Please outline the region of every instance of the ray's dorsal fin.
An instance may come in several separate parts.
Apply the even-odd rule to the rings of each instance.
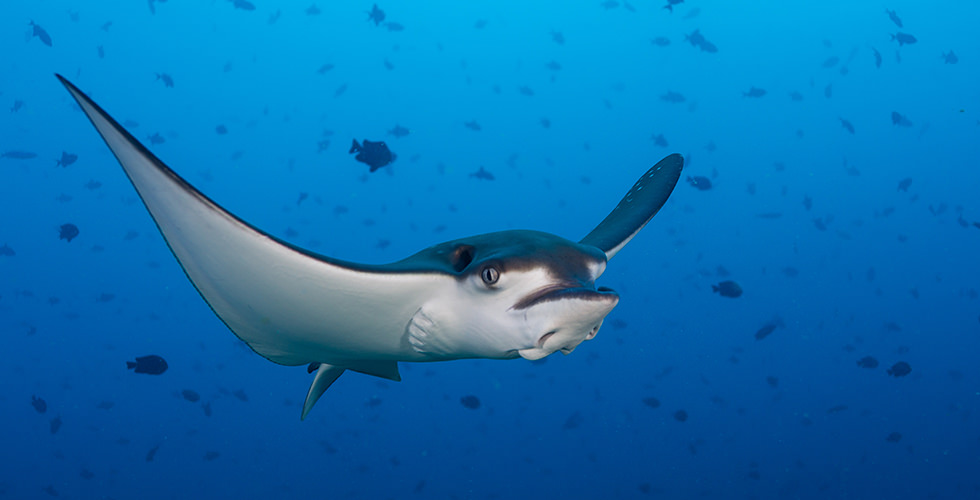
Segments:
[[[638,180],[606,218],[581,240],[581,244],[590,245],[601,249],[609,260],[645,226],[666,202],[679,179],[684,161],[681,155],[676,153],[667,156],[650,169]]]

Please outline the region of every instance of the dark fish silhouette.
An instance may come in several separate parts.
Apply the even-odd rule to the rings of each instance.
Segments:
[[[562,45],[565,43],[565,39],[562,33],[556,31],[552,31],[551,35],[552,39],[554,42],[560,44],[558,45]]]
[[[466,408],[474,410],[480,408],[481,404],[480,400],[476,396],[472,395],[468,395],[460,398],[460,403]]]
[[[250,2],[246,0],[230,0],[234,8],[247,11],[254,11],[256,7]]]
[[[877,49],[873,48],[872,47],[874,57],[875,59],[875,64],[876,68],[880,68],[882,63],[882,57],[880,53]]]
[[[60,226],[59,231],[59,239],[66,239],[70,244],[70,241],[79,235],[79,230],[75,224],[67,223]]]
[[[686,101],[686,99],[682,94],[673,91],[669,91],[659,97],[663,101],[671,103],[681,103]]]
[[[743,92],[743,97],[758,98],[766,95],[767,91],[763,89],[752,86],[747,92]]]
[[[491,181],[496,179],[493,174],[486,170],[485,170],[483,166],[480,166],[478,171],[470,174],[469,176],[474,178],[486,180],[490,180]]]
[[[685,36],[685,38],[692,46],[697,47],[704,52],[713,53],[717,53],[717,47],[703,36],[699,31],[699,29],[695,29],[691,34]]]
[[[385,14],[383,10],[379,9],[377,5],[374,4],[371,11],[368,12],[368,20],[374,22],[376,26],[380,25],[385,19]]]
[[[907,117],[896,111],[891,112],[891,119],[893,124],[898,126],[905,127],[911,127],[912,123]]]
[[[318,15],[322,12],[321,11],[315,4],[313,4],[304,11],[306,15]]]
[[[670,45],[670,39],[666,37],[661,36],[651,39],[651,43],[656,46],[661,47],[665,47]]]
[[[689,184],[699,190],[704,191],[710,190],[712,187],[712,183],[708,177],[702,176],[688,176],[686,180]]]
[[[911,372],[911,368],[908,363],[903,361],[899,361],[887,370],[887,374],[896,377],[902,377],[907,375]]]
[[[76,162],[78,157],[76,154],[69,153],[67,152],[63,152],[60,159],[56,160],[56,166],[66,167]]]
[[[667,3],[663,8],[667,10],[672,13],[673,11],[673,6],[678,4],[683,3],[684,0],[667,0]]]
[[[878,367],[879,363],[877,359],[871,356],[865,356],[857,361],[857,366],[864,368],[873,369]]]
[[[158,131],[153,134],[147,137],[151,145],[156,145],[163,144],[166,140]]]
[[[0,246],[0,256],[15,256],[16,252],[10,247],[6,244],[2,245],[4,246]]]
[[[848,131],[849,133],[854,134],[855,130],[852,124],[847,120],[843,118],[839,118],[841,122],[842,127]]]
[[[899,42],[900,47],[907,44],[913,44],[917,42],[917,38],[910,34],[899,32],[890,35],[892,40]]]
[[[784,326],[783,320],[777,318],[762,326],[754,335],[754,337],[757,341],[765,338],[772,334],[778,327]]]
[[[885,440],[888,442],[892,443],[896,443],[900,442],[902,438],[902,434],[898,432],[891,432],[886,436]]]
[[[360,162],[367,164],[370,168],[371,173],[391,163],[396,159],[396,155],[391,152],[383,141],[374,142],[365,139],[361,145],[354,139],[348,154],[358,153],[355,159]]]
[[[821,66],[824,68],[833,68],[839,63],[840,59],[838,56],[831,56],[824,61]]]
[[[37,154],[33,152],[16,150],[11,150],[0,154],[0,158],[18,159],[20,160],[27,159],[31,159],[36,158]]]
[[[188,389],[184,389],[181,393],[184,399],[190,402],[196,402],[200,400],[200,395],[196,391]]]
[[[389,31],[394,32],[399,32],[404,30],[404,26],[402,24],[393,22],[389,22],[384,24]]]
[[[674,413],[674,419],[678,421],[679,422],[683,422],[687,421],[689,417],[688,413],[684,410],[679,410]]]
[[[643,404],[651,408],[655,409],[661,406],[661,402],[657,398],[653,397],[646,397],[641,400]]]
[[[728,280],[721,282],[716,285],[712,285],[712,291],[718,293],[723,297],[734,298],[740,297],[742,295],[743,291],[739,284],[734,281]]]
[[[958,62],[958,58],[952,50],[947,53],[945,51],[941,56],[945,63],[946,64],[955,64]]]
[[[886,9],[885,12],[888,16],[891,21],[899,28],[903,28],[903,23],[895,11],[893,10]]]
[[[50,47],[52,46],[52,41],[50,36],[45,29],[40,26],[32,21],[30,21],[29,24],[32,28],[32,36],[37,38],[44,44]]]
[[[651,137],[655,144],[656,145],[662,147],[668,147],[668,142],[663,134],[656,134]]]
[[[47,410],[47,404],[45,400],[36,396],[37,395],[32,395],[31,402],[32,407],[39,413],[44,414]]]
[[[226,135],[228,132],[227,127],[219,124],[215,128],[215,130],[216,134],[221,135]]]
[[[465,121],[464,126],[474,131],[480,131],[482,128],[476,120],[471,120],[473,121],[466,122]]]
[[[60,416],[56,416],[55,418],[51,420],[50,425],[50,433],[55,434],[59,431],[62,424],[62,420]]]
[[[912,178],[903,178],[899,183],[897,189],[899,191],[908,192],[908,190],[912,183]]]
[[[146,455],[145,460],[147,462],[152,462],[154,459],[156,454],[159,449],[159,445],[156,446],[150,449]]]
[[[410,131],[406,128],[400,125],[396,125],[394,128],[390,129],[387,133],[397,138],[401,138],[409,135]]]
[[[137,357],[135,361],[126,361],[127,369],[133,369],[135,373],[155,375],[159,375],[165,372],[168,368],[167,362],[162,357],[155,355],[147,355],[149,356]]]
[[[169,74],[165,73],[156,73],[156,79],[162,81],[165,86],[166,87],[170,88],[174,87],[174,83],[172,78]]]

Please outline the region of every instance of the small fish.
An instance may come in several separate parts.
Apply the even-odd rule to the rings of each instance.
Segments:
[[[778,318],[763,325],[754,335],[754,337],[757,341],[763,339],[767,337],[775,331],[779,327],[785,326],[784,325],[781,319]]]
[[[309,16],[318,15],[322,12],[321,11],[316,5],[317,4],[312,4],[311,6],[304,10],[305,14]]]
[[[841,404],[832,407],[828,409],[826,413],[828,414],[832,414],[844,411],[848,409],[848,405]]]
[[[20,99],[16,99],[13,104],[10,110],[11,114],[12,113],[18,112],[21,108],[22,109],[25,103],[24,101]]]
[[[655,144],[656,145],[662,147],[668,147],[668,142],[663,134],[656,134],[651,137]]]
[[[165,73],[156,73],[156,79],[162,81],[166,88],[174,88],[174,83],[172,78],[169,74]]]
[[[804,97],[801,93],[797,91],[794,91],[789,94],[789,96],[793,101],[798,102],[803,101]]]
[[[62,420],[60,416],[56,416],[55,418],[50,421],[50,433],[55,434],[59,431],[62,425]]]
[[[39,413],[42,414],[47,411],[47,404],[45,400],[36,396],[37,395],[32,395],[31,402],[32,407]]]
[[[712,187],[712,183],[710,179],[704,176],[688,176],[686,180],[689,184],[699,190],[704,191],[710,190]]]
[[[836,56],[831,56],[826,59],[822,64],[822,68],[826,68],[827,69],[835,67],[840,62],[840,58]]]
[[[397,125],[386,133],[397,138],[401,138],[409,135],[410,131],[406,128],[400,125],[395,124]]]
[[[903,361],[899,361],[887,370],[887,374],[894,377],[903,377],[907,375],[911,372],[911,368],[909,364]]]
[[[76,162],[78,157],[76,154],[69,153],[67,152],[63,152],[60,159],[56,160],[56,166],[66,167]]]
[[[385,27],[391,32],[399,32],[404,31],[404,27],[402,24],[393,22],[387,22],[389,23],[385,23]]]
[[[464,123],[464,126],[474,131],[479,131],[483,128],[479,125],[479,123],[474,120],[467,122]]]
[[[851,122],[843,118],[839,118],[840,121],[843,128],[847,130],[850,134],[854,134],[855,130]]]
[[[146,455],[145,460],[147,462],[152,462],[154,459],[156,454],[159,449],[159,445],[156,446],[150,449]]]
[[[562,33],[556,31],[552,31],[551,34],[552,40],[556,43],[560,45],[562,45],[565,43],[565,39]]]
[[[743,291],[739,284],[734,281],[728,280],[721,282],[716,285],[712,285],[712,291],[718,293],[723,297],[734,298],[740,297],[742,295]]]
[[[947,53],[945,51],[941,56],[945,64],[958,64],[958,58],[952,50]]]
[[[230,0],[234,8],[247,11],[254,11],[256,6],[247,0]]]
[[[215,130],[216,134],[220,135],[224,135],[228,133],[228,128],[224,125],[220,125],[220,124],[215,127]]]
[[[335,65],[330,63],[324,63],[317,71],[317,73],[322,75],[334,69]]]
[[[670,39],[663,36],[662,36],[651,39],[651,43],[656,46],[661,47],[666,47],[670,45]]]
[[[873,369],[878,367],[879,363],[877,359],[871,356],[865,356],[857,361],[856,363],[859,367],[864,368]]]
[[[892,443],[896,443],[900,442],[902,438],[902,434],[898,432],[891,432],[886,436],[885,440],[888,442]]]
[[[758,98],[766,95],[767,91],[763,89],[752,86],[747,92],[743,92],[743,97]]]
[[[518,91],[523,95],[530,97],[535,95],[534,90],[527,86],[522,86],[518,88]]]
[[[897,126],[904,127],[911,127],[913,124],[907,117],[896,111],[891,112],[891,119],[893,124]]]
[[[364,140],[362,144],[359,143],[354,139],[348,153],[350,154],[357,153],[356,160],[366,164],[370,167],[370,172],[373,172],[395,161],[396,155],[390,151],[384,141],[374,141]]]
[[[691,34],[685,36],[685,38],[692,46],[697,47],[704,52],[713,53],[717,53],[717,47],[709,41],[700,33],[699,29],[695,29]]]
[[[683,422],[687,421],[689,417],[688,413],[684,410],[679,410],[674,413],[674,419],[679,422]]]
[[[661,403],[658,398],[652,397],[646,397],[641,400],[644,405],[651,408],[655,409],[661,407]]]
[[[16,255],[16,253],[11,247],[6,244],[2,245],[4,246],[0,246],[0,256],[11,256],[11,257]]]
[[[19,160],[32,159],[38,156],[33,152],[17,150],[11,150],[0,154],[0,158],[18,159]]]
[[[915,44],[917,41],[916,37],[910,34],[905,33],[901,32],[899,32],[890,35],[892,40],[897,41],[900,47],[907,44]]]
[[[496,179],[493,174],[486,170],[485,170],[483,166],[480,166],[478,171],[470,174],[469,177],[492,181]]]
[[[473,395],[468,395],[460,398],[460,402],[465,408],[473,410],[480,408],[481,404],[479,398]]]
[[[875,59],[875,66],[876,68],[880,68],[882,63],[882,57],[880,53],[877,49],[873,48],[872,47],[874,57]]]
[[[673,12],[673,6],[683,3],[684,0],[667,0],[667,3],[663,8],[667,10],[671,13]]]
[[[888,16],[891,21],[899,28],[903,28],[903,23],[895,11],[893,10],[886,9],[885,12]]]
[[[158,131],[153,134],[147,137],[151,145],[156,145],[163,144],[166,140]]]
[[[196,402],[200,400],[200,395],[196,391],[188,389],[184,389],[181,393],[184,399],[190,402]]]
[[[52,46],[52,41],[50,36],[44,28],[35,23],[31,20],[29,24],[32,28],[32,36],[37,38],[44,44],[50,47]]]
[[[561,64],[556,61],[552,60],[546,66],[546,68],[552,71],[557,71],[561,70]]]
[[[664,94],[660,96],[660,100],[671,103],[681,103],[686,101],[686,97],[677,92],[669,91]]]
[[[368,20],[374,22],[376,26],[380,25],[385,19],[385,15],[384,11],[379,8],[376,4],[374,4],[372,10],[368,12]]]
[[[59,231],[59,239],[63,239],[70,243],[70,241],[79,235],[79,230],[75,224],[67,223],[60,226]]]
[[[168,364],[162,357],[155,355],[149,355],[147,356],[137,357],[135,361],[126,361],[127,369],[133,369],[135,373],[154,375],[159,375],[165,372],[168,368]]]
[[[88,181],[84,186],[86,188],[90,190],[94,190],[100,188],[102,185],[102,183],[93,179],[93,180]]]

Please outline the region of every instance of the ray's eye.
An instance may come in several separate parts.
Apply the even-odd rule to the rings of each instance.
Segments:
[[[494,267],[486,267],[482,270],[481,275],[483,282],[487,285],[494,285],[499,279],[499,271]]]

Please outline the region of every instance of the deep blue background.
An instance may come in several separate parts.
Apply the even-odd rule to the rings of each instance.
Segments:
[[[669,13],[659,0],[623,2],[385,2],[378,5],[403,32],[367,21],[370,2],[317,2],[318,16],[305,13],[313,2],[255,0],[255,11],[236,10],[230,1],[176,1],[116,2],[3,2],[0,11],[0,151],[35,151],[35,160],[0,159],[0,240],[17,254],[0,257],[0,496],[86,498],[270,497],[331,498],[645,498],[977,498],[980,494],[980,304],[978,298],[980,79],[977,5],[963,1],[889,1],[906,26],[897,29],[877,1],[686,1]],[[642,172],[671,151],[687,157],[686,175],[710,176],[715,188],[702,192],[682,181],[662,213],[610,263],[601,283],[623,296],[596,339],[545,363],[478,361],[403,366],[401,384],[349,373],[328,392],[304,423],[298,417],[310,377],[302,367],[279,367],[252,353],[217,320],[183,275],[115,160],[53,76],[56,71],[74,81],[142,140],[159,132],[167,141],[150,149],[205,193],[251,223],[301,246],[338,258],[375,263],[394,261],[440,241],[508,228],[540,229],[577,240],[602,219]],[[352,138],[388,141],[399,160],[372,175],[346,152]],[[165,356],[171,369],[159,378],[128,372],[124,362],[146,353]],[[746,292],[735,300],[711,293],[711,284],[736,279]],[[696,28],[719,49],[705,53],[683,41]],[[57,227],[71,221],[82,233],[72,242],[59,241]],[[761,341],[753,333],[777,316],[785,325]],[[912,365],[911,375],[894,379],[885,370],[899,360]],[[889,38],[896,30],[916,35],[918,43],[901,47]],[[30,19],[50,33],[52,47],[31,36]],[[80,157],[66,169],[54,165],[64,150]],[[385,135],[398,123],[412,130],[404,139]],[[875,370],[855,365],[866,354],[881,361]],[[909,117],[911,128],[892,125],[893,110]],[[496,177],[492,182],[469,177],[482,166]],[[31,408],[32,394],[47,400],[46,414]],[[668,90],[685,95],[684,104],[660,100]],[[481,399],[477,411],[459,404],[469,394]],[[761,99],[741,96],[753,86],[768,91]],[[182,399],[185,388],[203,395],[197,404]],[[175,86],[167,89],[156,73],[172,75]],[[947,65],[941,56],[952,49],[960,61]],[[58,416],[64,424],[54,435],[49,422]],[[907,193],[896,188],[903,178],[913,179]]]

